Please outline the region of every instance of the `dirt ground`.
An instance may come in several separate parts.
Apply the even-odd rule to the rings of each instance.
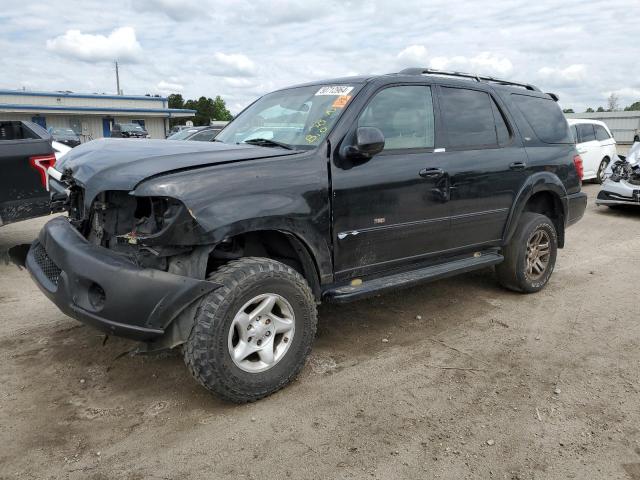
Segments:
[[[567,247],[561,251],[550,285],[539,294],[525,296],[501,290],[490,269],[343,306],[321,306],[318,337],[311,358],[297,381],[274,396],[244,407],[226,404],[205,392],[190,377],[179,355],[120,356],[134,347],[133,342],[112,338],[103,346],[103,335],[64,316],[41,294],[25,272],[0,264],[0,478],[142,479],[219,478],[347,479],[352,478],[640,479],[640,313],[638,287],[640,276],[640,211],[616,211],[594,207],[595,185],[586,185],[591,200],[584,220],[567,231]],[[0,228],[0,250],[17,243],[31,242],[46,218]]]

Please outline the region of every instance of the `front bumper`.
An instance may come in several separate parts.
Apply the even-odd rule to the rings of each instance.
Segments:
[[[174,319],[188,306],[204,295],[218,288],[219,284],[147,268],[140,268],[128,259],[105,248],[91,244],[63,217],[58,217],[47,223],[31,246],[25,260],[25,265],[38,286],[65,314],[110,334],[142,341],[147,341],[161,336]]]
[[[567,196],[567,226],[571,226],[580,220],[583,216],[585,212],[587,204],[587,194],[583,192],[579,192]]]
[[[609,179],[604,182],[604,183],[596,198],[596,205],[631,205],[640,206],[640,186],[633,185],[624,180],[616,182]]]

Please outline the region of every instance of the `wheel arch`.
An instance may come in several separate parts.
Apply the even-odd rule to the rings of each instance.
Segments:
[[[262,228],[260,229],[248,229],[237,231],[232,235],[228,235],[225,239],[214,247],[210,253],[207,268],[207,274],[214,270],[220,262],[225,260],[216,257],[223,252],[229,249],[229,258],[233,259],[235,254],[241,257],[257,256],[274,259],[286,264],[302,275],[309,284],[316,300],[320,299],[321,289],[320,285],[323,281],[322,269],[311,245],[306,239],[291,231],[277,228]]]
[[[518,193],[509,215],[505,229],[504,240],[504,246],[510,242],[517,228],[522,213],[526,211],[543,214],[550,218],[554,224],[558,237],[558,245],[560,249],[564,246],[565,230],[568,206],[566,189],[558,177],[548,172],[540,172],[531,177]]]

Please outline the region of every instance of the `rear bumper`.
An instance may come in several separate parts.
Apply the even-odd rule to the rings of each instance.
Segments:
[[[63,313],[110,334],[145,341],[161,336],[174,319],[188,306],[201,297],[220,286],[214,283],[147,268],[140,268],[126,258],[107,249],[89,243],[61,216],[47,223],[40,232],[39,237],[31,246],[25,260],[25,265],[36,283],[46,296],[55,303]]]
[[[586,209],[587,203],[587,194],[583,192],[579,192],[567,196],[567,227],[572,225],[579,221],[584,215]]]

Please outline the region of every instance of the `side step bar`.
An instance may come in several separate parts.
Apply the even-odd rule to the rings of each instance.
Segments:
[[[344,303],[361,299],[392,290],[410,287],[415,285],[448,277],[501,263],[505,257],[494,251],[487,251],[475,256],[455,260],[445,263],[426,267],[411,271],[394,274],[366,281],[356,286],[349,285],[332,288],[323,292],[323,300],[333,303]]]

